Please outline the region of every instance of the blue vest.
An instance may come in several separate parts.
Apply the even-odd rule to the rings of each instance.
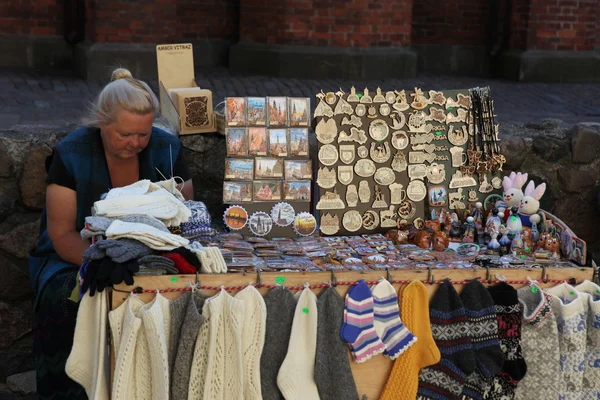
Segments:
[[[81,231],[84,227],[86,217],[90,215],[94,202],[111,189],[111,182],[99,128],[80,128],[67,136],[56,145],[54,151],[59,153],[66,168],[73,177],[76,184],[77,206],[76,230]],[[174,162],[178,157],[182,147],[178,138],[158,128],[153,127],[148,145],[139,155],[139,180],[148,179],[154,182],[164,180],[163,176],[158,173],[157,169],[168,179],[171,174],[171,158]],[[41,220],[40,233],[36,247],[29,258],[30,283],[36,296],[35,305],[36,309],[40,295],[50,279],[62,271],[69,269],[76,269],[80,267],[62,260],[56,252],[47,232],[46,210],[44,209]]]

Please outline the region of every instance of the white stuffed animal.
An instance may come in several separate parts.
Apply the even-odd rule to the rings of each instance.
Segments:
[[[540,200],[545,192],[546,188],[546,184],[542,183],[536,187],[534,182],[530,181],[525,189],[524,196],[520,202],[519,209],[518,213],[522,216],[521,218],[524,226],[531,226],[530,217],[538,213],[540,205]]]
[[[503,200],[508,209],[513,206],[519,206],[520,202],[524,195],[522,189],[523,186],[527,180],[529,174],[525,173],[524,174],[520,173],[511,172],[509,176],[503,178],[503,186],[504,190],[503,195]]]

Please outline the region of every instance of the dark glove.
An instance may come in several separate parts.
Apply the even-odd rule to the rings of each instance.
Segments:
[[[119,263],[115,264],[115,267],[111,273],[110,280],[111,284],[114,285],[124,282],[128,285],[133,285],[134,281],[133,275],[139,271],[139,264],[137,260],[131,260],[124,263]]]

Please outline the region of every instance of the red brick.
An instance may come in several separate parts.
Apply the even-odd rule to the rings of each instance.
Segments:
[[[558,36],[564,38],[573,38],[575,37],[577,33],[575,30],[564,29],[557,31]]]

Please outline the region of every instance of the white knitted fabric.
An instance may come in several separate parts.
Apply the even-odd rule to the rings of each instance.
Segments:
[[[259,291],[253,286],[248,287],[237,293],[234,298],[243,301],[245,305],[245,310],[242,333],[242,344],[244,379],[244,387],[243,400],[262,400],[260,372],[260,362],[265,340],[266,318],[266,306],[263,298]]]
[[[107,366],[108,358],[107,354],[106,327],[107,319],[108,299],[107,290],[90,297],[86,292],[81,300],[75,330],[72,349],[66,363],[65,371],[69,377],[84,387],[88,398],[96,400],[109,400],[109,392]]]
[[[314,372],[316,352],[317,330],[317,299],[315,295],[309,288],[305,288],[301,294],[295,309],[287,354],[280,368],[277,379],[277,384],[286,400],[315,400],[320,398],[314,378]]]
[[[600,287],[591,281],[587,280],[574,288],[585,297],[584,306],[587,316],[587,335],[583,382],[583,391],[586,399],[600,399]]]
[[[156,190],[161,188],[149,180],[141,180],[127,186],[116,188],[111,189],[106,195],[106,199],[111,199],[127,195],[143,195],[147,193],[151,190]]]
[[[243,399],[244,387],[244,379],[242,345],[242,336],[245,308],[244,302],[229,295],[225,290],[221,290],[219,293],[206,301],[203,308],[203,313],[208,319],[209,332],[208,361],[204,386],[204,399],[219,400]]]
[[[139,364],[146,363],[150,364],[149,354],[143,354],[149,358],[145,359],[141,359],[141,354],[137,353],[138,345],[138,341],[141,335],[142,325],[142,319],[138,316],[140,308],[144,306],[144,303],[137,295],[131,294],[123,304],[109,313],[109,319],[113,340],[114,352],[116,359],[112,385],[112,399],[115,400],[137,398],[136,385],[136,368]],[[150,381],[144,383],[150,386]]]
[[[128,238],[137,240],[149,247],[156,250],[172,250],[178,247],[182,247],[189,244],[188,240],[180,236],[164,232],[146,224],[125,222],[116,219],[108,228],[105,233],[106,237],[112,239],[117,239]]]
[[[515,399],[523,400],[540,399],[557,399],[560,392],[564,392],[564,386],[560,369],[559,338],[555,316],[552,310],[552,303],[551,296],[543,292],[537,284],[532,284],[517,290],[519,301],[523,308],[523,321],[521,335],[521,344],[523,356],[527,364],[527,372],[525,376],[518,384],[515,391]]]
[[[170,308],[169,301],[158,292],[153,301],[143,306],[140,312],[150,355],[150,362],[152,385],[152,399],[163,399],[167,400],[169,397],[169,366],[168,347],[170,331]]]
[[[187,248],[191,251],[197,256],[201,264],[201,273],[227,273],[227,266],[225,262],[221,252],[218,247],[211,247],[191,246],[191,245]]]
[[[565,386],[564,392],[560,393],[561,398],[570,399],[582,399],[583,368],[585,356],[586,344],[586,323],[587,317],[585,313],[584,303],[587,299],[570,285],[565,283],[556,286],[546,290],[552,297],[552,304],[553,310],[556,316],[559,338],[560,358],[561,371]]]
[[[208,358],[209,336],[210,332],[209,319],[204,311],[202,315],[206,318],[205,322],[201,327],[196,341],[190,373],[190,379],[188,391],[188,400],[200,400],[204,399],[205,378],[208,365]]]

